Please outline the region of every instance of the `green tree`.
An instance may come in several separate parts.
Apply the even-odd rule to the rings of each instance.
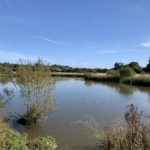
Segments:
[[[132,68],[136,73],[141,73],[142,69],[142,68],[139,64],[138,62],[132,62],[127,65]]]
[[[150,72],[150,57],[147,65],[146,68],[147,73],[148,72]]]
[[[116,69],[119,69],[123,67],[125,65],[121,62],[118,63],[117,61],[114,65],[115,70]]]
[[[124,67],[119,70],[119,71],[121,79],[129,77],[132,77],[135,73],[133,69],[129,67]]]

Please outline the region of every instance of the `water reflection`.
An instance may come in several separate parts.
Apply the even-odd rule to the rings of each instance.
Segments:
[[[6,77],[2,77],[0,78],[0,82],[2,85],[9,84],[7,83],[12,82],[13,78],[14,77],[8,76],[4,76]]]
[[[148,87],[133,86],[128,85],[119,83],[115,83],[103,82],[87,81],[85,79],[85,84],[86,86],[99,85],[103,85],[114,89],[121,94],[126,95],[131,95],[136,91],[144,92],[148,94],[150,94],[150,88]]]

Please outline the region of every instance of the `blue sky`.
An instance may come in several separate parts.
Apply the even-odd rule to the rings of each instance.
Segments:
[[[131,61],[138,61],[142,66],[146,65],[150,56],[150,0],[0,0],[0,61],[14,62],[17,62],[19,58],[35,60],[36,58],[40,57],[52,63],[81,67],[109,67],[107,68],[113,67],[114,62],[122,62],[127,63]]]

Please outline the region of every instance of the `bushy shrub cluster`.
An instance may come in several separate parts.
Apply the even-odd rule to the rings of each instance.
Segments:
[[[121,79],[125,78],[132,77],[135,73],[133,69],[129,67],[124,67],[119,70],[120,77]]]
[[[137,107],[136,107],[132,104],[128,106],[128,109],[126,113],[125,114],[125,118],[126,124],[124,124],[120,121],[116,121],[115,124],[113,124],[111,128],[106,128],[103,134],[102,136],[101,134],[99,141],[100,141],[100,145],[102,149],[103,150],[149,150],[150,148],[150,136],[149,132],[150,128],[150,124],[141,121],[142,119],[142,113],[138,111]]]

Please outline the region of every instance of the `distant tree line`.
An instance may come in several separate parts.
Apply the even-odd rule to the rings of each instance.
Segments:
[[[136,73],[147,72],[145,73],[150,73],[150,60],[149,58],[148,64],[144,67],[140,66],[138,62],[130,62],[129,64],[125,64],[121,62],[117,62],[115,63],[113,68],[112,69],[108,69],[104,68],[105,69],[97,68],[84,68],[76,67],[76,68],[68,66],[59,65],[55,64],[52,65],[48,64],[50,65],[45,65],[46,69],[48,69],[52,72],[73,72],[84,73],[88,72],[95,73],[105,73],[111,70],[118,70],[124,67],[129,67],[133,69]],[[3,62],[5,63],[0,63],[0,73],[4,73],[17,72],[18,68],[21,66],[27,67],[25,66],[27,65],[19,64],[20,63],[16,64],[9,63]],[[34,68],[36,68],[36,64],[31,64],[31,65],[34,71]]]
[[[59,65],[56,64],[52,65],[46,65],[44,66],[52,72],[73,72],[84,73],[88,72],[95,73],[101,73],[109,71],[107,70],[109,69],[94,68],[95,69],[91,68],[72,68],[74,67]],[[25,67],[28,65],[24,65],[17,63],[19,64],[4,63],[0,63],[0,72],[3,73],[17,72],[19,67],[23,66]],[[33,72],[35,67],[36,69],[36,64],[31,64],[31,65],[33,69]]]
[[[107,70],[109,69],[104,68],[106,69],[96,68],[92,69],[94,68],[82,68],[76,67],[76,68],[68,66],[57,65],[55,64],[53,65],[51,65],[51,71],[54,72],[73,72],[84,73],[88,72],[97,73],[101,73],[109,71]]]

